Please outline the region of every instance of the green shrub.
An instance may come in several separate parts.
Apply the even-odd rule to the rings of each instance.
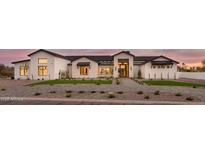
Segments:
[[[68,98],[71,97],[71,93],[66,93],[65,96],[66,97]]]
[[[150,99],[150,97],[147,93],[145,96],[144,94],[144,99]]]
[[[102,94],[106,92],[104,91],[99,92]]]
[[[79,91],[79,93],[85,93],[85,91]]]
[[[116,93],[120,94],[123,94],[123,91],[119,91]]]
[[[159,92],[158,90],[154,92],[154,95],[160,95],[160,90]]]
[[[193,88],[197,88],[194,84]]]
[[[190,96],[186,98],[186,100],[191,101],[195,100],[194,99],[194,98]]]
[[[137,94],[143,94],[143,91],[138,91]]]
[[[72,93],[72,91],[71,90],[67,90],[64,92],[68,93]]]
[[[2,88],[1,91],[6,91],[6,89],[4,88]]]
[[[38,92],[34,94],[34,96],[38,96],[42,94]]]
[[[142,75],[141,70],[138,70],[138,79],[142,79]]]
[[[53,86],[53,84],[48,84],[51,86]]]
[[[91,91],[91,93],[96,93],[96,91]]]
[[[96,83],[96,85],[100,85],[100,83]]]
[[[120,81],[117,77],[116,82],[116,84],[119,85],[120,83]]]
[[[114,92],[108,92],[108,98],[115,98],[115,96]]]
[[[183,95],[179,92],[174,95],[176,96],[181,96]]]
[[[48,93],[56,93],[56,91],[51,91]]]

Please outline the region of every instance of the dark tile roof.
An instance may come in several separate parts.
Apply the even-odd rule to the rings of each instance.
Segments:
[[[173,63],[173,61],[152,61],[151,63],[154,65],[172,65]]]
[[[30,61],[30,59],[25,59],[27,60],[23,60],[12,62],[12,64],[14,64],[24,62]]]
[[[104,61],[113,61],[113,57],[111,56],[66,56],[65,55],[66,59],[73,61],[78,60],[76,59],[83,58],[84,57],[97,62]]]
[[[118,55],[122,53],[128,54],[134,57],[136,56],[132,54],[131,55],[130,51],[123,51],[119,52],[113,55],[114,56]]]
[[[163,56],[136,56],[134,59],[135,62],[138,62],[135,64],[139,63],[140,64],[144,64],[148,62],[153,62],[155,59],[160,58],[164,58],[168,60],[168,61],[165,62],[173,63],[174,62],[178,64],[179,62],[176,61],[167,57]]]
[[[77,59],[85,57],[92,60],[97,62],[102,61],[112,61],[114,60],[113,56],[101,56],[97,55],[99,56],[66,56],[65,55],[66,59],[73,61],[77,60]],[[136,56],[135,58],[134,56],[134,61],[152,61],[150,60],[160,57],[158,56]]]
[[[163,56],[135,56],[128,51],[122,51],[117,53],[113,55],[106,55],[108,56],[103,55],[99,55],[93,56],[89,55],[75,56],[64,56],[47,50],[41,49],[38,50],[28,55],[29,56],[30,56],[36,53],[41,52],[45,52],[54,56],[65,59],[72,61],[74,61],[80,58],[82,58],[84,57],[94,61],[102,65],[105,64],[113,64],[114,56],[119,54],[121,53],[125,53],[130,55],[134,57],[134,64],[137,65],[141,65],[154,60],[158,58],[162,57],[169,60],[171,62],[173,62],[178,63],[178,62],[167,57]],[[28,59],[26,60],[18,61],[11,63],[13,64],[21,62],[29,61]]]
[[[57,57],[65,59],[65,56],[52,52],[47,50],[41,49],[38,50],[28,55],[29,56],[30,56],[39,52],[45,52],[56,57]]]
[[[144,62],[150,61],[154,59],[161,57],[159,56],[135,56],[134,59],[134,61],[146,61]]]

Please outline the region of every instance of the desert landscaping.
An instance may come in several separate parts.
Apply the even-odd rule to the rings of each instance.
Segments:
[[[165,81],[141,81],[132,79],[124,78],[114,79],[84,80],[62,80],[42,81],[20,80],[0,80],[0,97],[3,98],[7,97],[28,98],[32,98],[33,100],[42,98],[43,99],[61,99],[65,102],[71,100],[75,100],[79,99],[84,100],[103,100],[112,102],[116,102],[119,100],[126,102],[122,104],[131,104],[136,101],[143,102],[146,104],[150,104],[150,102],[161,102],[161,104],[166,104],[166,102],[174,102],[170,104],[181,104],[180,102],[184,102],[182,104],[204,104],[205,100],[205,95],[204,97],[205,89],[205,82],[195,80],[189,81],[181,79],[177,81],[169,82]],[[13,103],[13,101],[0,101],[1,104],[6,104]],[[179,84],[181,86],[174,85],[173,83]],[[23,102],[19,102],[16,104],[23,104]],[[163,85],[156,85],[159,82]],[[151,86],[151,82],[152,83],[156,84]],[[172,84],[171,86],[168,84]]]

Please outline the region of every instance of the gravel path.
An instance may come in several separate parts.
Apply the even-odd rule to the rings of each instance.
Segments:
[[[143,91],[147,93],[152,93],[157,90],[159,89],[160,93],[165,93],[165,97],[169,97],[168,94],[174,95],[175,94],[179,92],[186,96],[192,96],[196,97],[202,101],[203,102],[205,102],[205,88],[180,87],[162,86],[155,86],[141,85],[130,79],[120,79],[121,81],[120,85],[116,85],[114,80],[113,84],[103,84],[99,85],[91,84],[79,84],[75,85],[71,84],[61,85],[52,85],[54,86],[46,85],[26,86],[23,85],[29,84],[35,82],[39,82],[37,81],[31,81],[25,80],[27,81],[18,80],[20,81],[8,80],[0,80],[0,97],[33,97],[34,93],[38,92],[43,94],[43,97],[64,97],[65,91],[66,90],[70,90],[74,92],[75,93],[74,97],[78,97],[79,96],[78,91],[94,91],[99,92],[91,95],[81,94],[84,97],[88,97],[96,98],[101,97],[99,93],[101,91],[111,91],[115,92],[122,91],[126,94],[118,97],[121,99],[129,99],[129,97],[133,97],[133,93],[134,94],[138,91]],[[50,91],[56,91],[56,94],[49,94]],[[1,92],[1,88],[6,88],[6,90]],[[138,99],[138,97],[136,98],[132,98],[134,99]],[[165,98],[159,98],[163,100]]]

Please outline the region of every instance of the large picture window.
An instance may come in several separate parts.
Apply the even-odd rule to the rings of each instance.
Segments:
[[[38,60],[38,64],[48,64],[48,59],[46,58],[39,58]]]
[[[38,69],[38,75],[41,76],[47,76],[48,72],[47,66],[39,66]]]
[[[20,66],[20,76],[28,76],[28,66]]]
[[[81,66],[80,69],[80,75],[88,75],[88,67],[86,66]]]
[[[99,74],[102,75],[111,75],[113,71],[112,72],[112,68],[108,67],[101,67],[103,68],[99,68]]]

